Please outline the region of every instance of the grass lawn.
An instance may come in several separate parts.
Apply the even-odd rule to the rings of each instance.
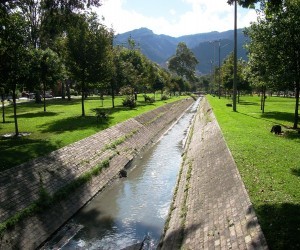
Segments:
[[[241,97],[240,102],[237,106],[237,112],[233,112],[231,107],[226,107],[226,103],[230,103],[230,100],[223,98],[219,99],[208,95],[207,98],[212,107],[227,143],[237,164],[240,173],[247,189],[266,238],[270,249],[300,249],[300,143],[300,135],[296,131],[292,130],[295,104],[295,98],[271,97],[267,97],[266,102],[265,113],[262,114],[260,108],[260,99],[256,96],[251,97],[249,96]],[[276,124],[283,126],[284,133],[278,136],[270,133],[271,127]]]
[[[138,95],[137,108],[131,109],[122,106],[123,97],[116,97],[114,110],[112,107],[111,96],[104,97],[103,106],[99,97],[89,97],[85,102],[85,117],[81,117],[81,99],[75,98],[70,101],[58,99],[50,99],[46,101],[47,111],[43,112],[43,104],[36,104],[33,102],[18,104],[17,109],[19,132],[27,132],[31,135],[17,138],[4,138],[2,135],[14,132],[14,122],[12,105],[5,107],[5,113],[6,123],[2,123],[2,116],[1,114],[0,133],[0,172],[36,157],[44,155],[69,144],[89,136],[123,121],[163,105],[186,97],[174,97],[166,101],[157,101],[152,104],[145,103],[142,95]],[[109,115],[107,120],[97,122],[95,109],[100,109]],[[160,100],[160,94],[155,97]]]

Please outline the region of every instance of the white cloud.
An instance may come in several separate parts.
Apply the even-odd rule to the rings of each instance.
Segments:
[[[233,23],[234,7],[227,4],[226,1],[216,0],[182,0],[183,3],[191,6],[190,10],[180,15],[178,14],[180,11],[175,9],[175,6],[171,6],[170,11],[172,18],[168,19],[165,17],[156,18],[138,13],[132,10],[125,10],[123,6],[126,0],[103,0],[103,6],[97,9],[98,14],[104,16],[105,20],[105,24],[109,27],[113,27],[116,33],[121,33],[142,27],[146,27],[152,30],[157,34],[165,34],[173,36],[177,36],[214,31],[223,31],[233,29]],[[256,14],[254,10],[250,11],[245,11],[238,7],[238,27],[243,27],[248,26],[250,22],[256,20]]]
[[[169,11],[171,15],[174,15],[172,16],[176,15],[177,11],[176,13],[176,10],[172,9],[169,10],[171,11]]]

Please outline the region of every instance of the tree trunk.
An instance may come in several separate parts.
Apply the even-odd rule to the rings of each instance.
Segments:
[[[296,129],[297,129],[298,125],[299,115],[299,100],[300,84],[300,79],[298,78],[296,82],[296,102],[295,109],[294,124],[293,128]]]
[[[44,112],[46,112],[46,101],[45,100],[46,92],[45,87],[46,89],[45,83],[43,83],[43,96],[44,108]]]
[[[82,84],[82,98],[81,102],[82,106],[82,115],[84,118],[85,114],[84,100],[85,98],[85,92],[84,81]]]
[[[18,124],[17,117],[17,112],[16,97],[16,88],[14,85],[13,92],[13,104],[14,114],[15,130],[15,136],[19,136]]]
[[[266,88],[264,85],[262,88],[262,98],[261,96],[262,100],[262,112],[263,114],[265,110],[265,106],[266,94]]]
[[[3,94],[1,98],[2,106],[2,113],[3,123],[5,123],[5,111],[4,100],[4,96]]]
[[[62,83],[62,90],[61,88],[62,94],[62,99],[65,100],[65,83],[66,79],[65,81],[61,81]]]
[[[115,106],[115,102],[114,101],[115,97],[115,93],[114,84],[111,84],[111,88],[112,94],[111,92],[112,100],[112,108],[116,107]]]
[[[71,85],[70,87],[71,84],[69,79],[67,79],[66,84],[66,88],[68,100],[69,102],[71,99],[70,93],[70,89]]]

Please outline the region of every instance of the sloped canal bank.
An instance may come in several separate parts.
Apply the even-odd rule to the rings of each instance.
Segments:
[[[159,242],[168,213],[182,160],[182,153],[188,129],[199,104],[198,99],[167,132],[159,141],[158,143],[132,161],[128,170],[128,177],[117,180],[100,193],[63,227],[61,231],[44,246],[44,249],[52,249],[58,247],[64,249],[134,249],[133,246],[142,247],[141,241],[143,244],[143,249],[156,249]]]

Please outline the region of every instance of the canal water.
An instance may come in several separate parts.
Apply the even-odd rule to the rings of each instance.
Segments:
[[[45,245],[44,249],[101,249],[105,250],[111,249],[115,250],[120,249],[156,249],[162,234],[164,226],[172,199],[182,160],[183,149],[189,127],[199,104],[199,98],[189,109],[159,141],[159,142],[134,160],[128,170],[128,176],[117,180],[107,187],[93,199],[70,220],[56,236]],[[62,237],[58,235],[65,235]]]

